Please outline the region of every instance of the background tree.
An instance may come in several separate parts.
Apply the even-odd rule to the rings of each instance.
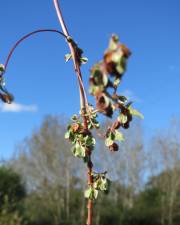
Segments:
[[[0,225],[22,225],[24,224],[23,213],[23,202],[22,202],[25,197],[25,187],[19,174],[18,174],[8,167],[2,166],[0,168]]]
[[[159,159],[159,154],[162,150],[155,140],[161,138],[162,143],[166,143],[167,137],[163,132],[155,134],[153,146],[157,145],[153,152],[158,155],[152,155],[151,160],[147,157],[148,153],[143,143],[143,129],[139,123],[135,123],[127,132],[126,135],[129,144],[124,143],[119,152],[121,157],[117,158],[113,153],[109,155],[109,151],[104,146],[102,140],[97,138],[97,145],[98,159],[92,158],[96,164],[95,171],[104,170],[109,163],[111,172],[109,175],[112,182],[110,190],[112,195],[105,195],[100,192],[99,197],[94,205],[94,224],[127,225],[161,225],[169,223],[170,201],[171,192],[176,194],[173,200],[172,225],[179,225],[180,194],[179,179],[179,171],[178,156],[175,160],[172,167],[167,169],[164,161]],[[1,209],[1,216],[7,224],[8,219],[18,215],[24,224],[24,217],[28,225],[67,225],[84,224],[86,219],[85,205],[85,201],[82,195],[86,183],[84,179],[85,175],[83,170],[78,168],[83,167],[83,163],[73,159],[68,144],[61,135],[65,129],[66,120],[62,117],[47,116],[40,127],[32,132],[31,136],[27,138],[17,146],[15,157],[11,160],[3,164],[11,170],[16,171],[27,186],[27,194],[21,204],[20,210],[13,209],[10,211],[6,210],[3,217]],[[177,138],[179,134],[177,126],[170,126],[171,128],[168,136],[171,144],[166,146],[166,154],[168,153],[171,160],[173,143],[180,142]],[[131,166],[120,167],[124,161],[128,161]],[[137,179],[129,179],[127,183],[127,174],[132,174],[131,176]],[[71,167],[66,167],[67,160],[71,163]],[[130,152],[134,153],[136,157],[129,157]],[[152,167],[154,167],[154,176],[150,172]],[[70,179],[67,175],[67,170],[69,171]],[[69,196],[69,201],[67,201],[67,191]],[[71,213],[68,216],[67,207]],[[99,160],[104,163],[97,163]],[[52,162],[57,162],[58,166]],[[46,171],[41,170],[46,167]],[[133,167],[134,163],[137,167]],[[67,183],[70,188],[67,188]]]
[[[151,172],[154,177],[151,181],[152,185],[157,188],[163,193],[161,196],[161,223],[162,225],[166,224],[170,225],[174,224],[174,220],[179,213],[178,213],[176,208],[179,204],[179,199],[178,197],[180,185],[180,145],[179,124],[179,120],[173,119],[168,129],[162,133],[161,133],[154,137],[151,148],[150,147],[151,154],[149,157]]]
[[[60,119],[56,117],[46,116],[40,129],[35,131],[30,138],[25,139],[24,142],[17,147],[16,158],[13,163],[13,168],[23,176],[27,183],[27,188],[32,195],[30,195],[27,202],[32,209],[37,216],[37,217],[50,216],[52,224],[57,224],[61,221],[70,219],[70,206],[72,215],[74,210],[70,205],[70,199],[77,195],[71,190],[72,186],[76,185],[78,186],[82,184],[79,181],[79,174],[77,174],[78,168],[82,165],[76,160],[74,161],[71,153],[69,150],[70,147],[68,143],[64,141],[64,137],[65,127],[64,123],[60,123]],[[38,203],[40,211],[37,210],[37,202]]]

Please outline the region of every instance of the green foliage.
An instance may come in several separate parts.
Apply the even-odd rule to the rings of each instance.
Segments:
[[[73,115],[72,118],[73,122],[72,124],[68,126],[67,132],[65,134],[65,138],[68,139],[73,144],[72,151],[74,155],[75,156],[81,158],[86,162],[88,160],[88,156],[86,153],[86,149],[89,149],[87,150],[92,151],[94,147],[95,143],[95,140],[89,131],[85,130],[82,123],[79,118],[75,115]]]
[[[115,130],[109,129],[108,130],[106,134],[106,136],[105,145],[110,149],[108,150],[115,152],[113,151],[118,151],[118,147],[119,148],[117,143],[115,141],[121,142],[124,141],[124,137],[122,133],[120,131],[113,129]]]
[[[120,83],[125,72],[127,61],[131,53],[129,49],[124,45],[120,43],[117,35],[113,35],[110,41],[109,46],[104,55],[103,60],[96,64],[92,67],[89,81],[90,87],[90,94],[94,96],[96,100],[96,109],[94,109],[92,105],[88,104],[86,109],[82,109],[79,116],[74,114],[71,119],[73,123],[69,125],[65,134],[65,138],[69,140],[73,146],[72,151],[75,157],[79,157],[87,164],[88,168],[92,168],[93,165],[91,161],[91,153],[94,148],[96,142],[90,131],[93,128],[97,129],[101,126],[97,120],[97,113],[102,113],[108,117],[112,117],[118,111],[118,116],[112,125],[106,132],[105,137],[105,145],[113,152],[118,151],[119,147],[118,142],[124,141],[124,136],[118,129],[121,127],[126,129],[129,128],[129,124],[132,120],[132,116],[144,117],[139,112],[131,107],[132,102],[128,102],[127,97],[117,94],[117,90]],[[108,188],[109,180],[105,178],[98,178],[95,182],[95,178],[92,173],[91,175],[94,179],[85,192],[85,197],[93,200],[97,198],[99,190],[108,192]],[[82,51],[73,40],[71,40],[76,52],[79,63],[81,66],[82,61],[87,61],[87,59],[82,57]],[[72,58],[72,54],[66,54],[66,61]],[[108,89],[113,89],[113,92]]]
[[[108,193],[109,191],[110,185],[110,181],[107,177],[106,179],[105,173],[101,174],[94,174],[93,178],[94,180],[94,185],[93,185],[96,190],[103,191],[104,193]]]
[[[140,112],[135,109],[133,109],[130,105],[128,108],[131,115],[139,117],[142,119],[144,119],[144,117]]]
[[[3,166],[4,167],[0,167],[0,225],[24,225],[26,224],[22,215],[22,201],[25,197],[25,188],[20,176],[11,169]]]
[[[93,185],[89,185],[89,188],[85,190],[84,194],[85,198],[87,198],[93,200],[97,199],[99,191],[100,191],[106,194],[109,192],[110,186],[110,181],[106,176],[106,174],[107,172],[103,173],[99,173],[93,174]]]
[[[9,202],[9,199],[7,195],[4,198],[3,205],[0,210],[0,225],[25,225],[27,224],[25,220],[21,214],[23,213],[21,212],[13,207],[12,208],[12,204],[16,204],[16,202]],[[17,199],[16,200],[17,202]]]
[[[88,58],[82,56],[83,52],[84,51],[80,48],[78,46],[74,41],[73,39],[69,37],[68,41],[71,42],[71,43],[74,48],[76,56],[76,58],[78,61],[79,65],[84,64],[86,64],[88,60]],[[72,60],[72,55],[73,54],[69,53],[65,55],[65,61],[68,62],[71,58]]]
[[[69,147],[63,136],[65,128],[63,122],[55,117],[50,116],[46,117],[40,129],[33,133],[31,138],[21,145],[21,150],[13,161],[7,163],[11,165],[15,164],[14,168],[20,167],[19,173],[23,174],[26,183],[29,188],[28,193],[23,200],[16,200],[22,204],[21,209],[12,206],[7,198],[4,202],[2,209],[7,211],[0,211],[0,225],[9,225],[16,214],[23,222],[17,225],[23,225],[25,220],[27,225],[73,225],[86,223],[86,200],[83,195],[85,183],[82,173],[83,164],[78,163],[78,159],[74,159],[70,151],[68,151]],[[115,180],[109,185],[109,181],[106,172],[102,173],[98,173],[92,172],[93,178],[93,186],[89,185],[86,194],[87,198],[93,199],[94,210],[93,211],[94,225],[157,225],[163,225],[163,220],[165,225],[169,225],[168,217],[169,209],[169,201],[172,197],[171,193],[175,194],[172,217],[173,225],[179,225],[180,192],[179,179],[180,175],[179,164],[171,170],[165,170],[158,175],[148,179],[146,184],[137,189],[128,179],[126,171],[121,167],[117,174],[117,178],[113,176]],[[121,153],[121,158],[116,158],[110,161],[111,166],[117,169],[116,164],[128,160],[128,169],[133,162],[139,164],[141,159],[138,155],[137,161],[132,161],[129,157],[128,146],[123,144],[124,149]],[[133,137],[137,139],[137,126],[130,134],[132,142],[131,143],[132,153],[137,153],[136,148],[137,147]],[[143,166],[143,170],[140,174],[141,178],[140,182],[143,181],[142,177],[147,176],[147,170]],[[167,156],[167,150],[171,155],[172,140],[170,146],[166,145],[165,156]],[[133,166],[132,171],[128,170],[128,175],[136,176],[136,172]],[[97,144],[102,152],[104,149],[97,138]],[[73,122],[78,121],[78,115],[73,115]],[[106,167],[106,160],[100,162]],[[105,195],[110,188],[111,195]],[[101,160],[102,155],[98,155],[98,160]],[[18,205],[15,199],[13,205]],[[144,148],[144,153],[148,150]],[[166,192],[171,190],[172,187],[172,192]],[[135,133],[134,137],[131,133]],[[168,140],[166,136],[164,140]],[[156,147],[155,151],[159,151]],[[124,151],[125,157],[122,155]],[[180,145],[173,145],[176,147]],[[14,221],[12,224],[16,225]]]
[[[98,190],[93,187],[89,187],[86,191],[85,189],[84,195],[86,199],[87,198],[93,200],[97,199],[98,195]]]
[[[72,57],[73,56],[69,53],[65,55],[65,61],[68,62]]]
[[[135,225],[139,224],[148,225],[160,225],[161,202],[162,193],[158,189],[154,188],[149,189],[149,188],[139,194],[136,198],[134,207],[128,210],[127,209],[127,214],[124,220],[124,224],[130,224]]]
[[[20,176],[11,169],[4,167],[0,167],[0,205],[0,209],[5,203],[6,196],[8,198],[8,202],[14,207],[14,202],[18,202],[24,198],[25,196],[25,188]]]

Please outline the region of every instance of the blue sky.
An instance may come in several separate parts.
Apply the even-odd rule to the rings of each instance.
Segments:
[[[157,128],[166,128],[172,116],[180,117],[180,106],[179,102],[180,96],[180,46],[179,42],[180,38],[180,0],[139,0],[135,1],[129,0],[124,1],[118,0],[105,1],[101,0],[98,1],[94,0],[89,1],[79,0],[74,1],[66,0],[61,0],[61,5],[65,20],[70,33],[83,49],[90,61],[82,69],[86,87],[89,74],[89,70],[92,64],[101,59],[103,52],[107,46],[109,38],[112,33],[117,33],[120,37],[121,41],[126,44],[131,49],[133,53],[129,61],[128,70],[124,77],[120,91],[126,93],[136,101],[135,106],[146,116],[143,122],[146,135],[149,138]],[[48,114],[56,115],[60,114],[68,116],[79,111],[79,98],[76,78],[70,61],[67,65],[64,61],[64,55],[69,51],[67,45],[62,38],[55,34],[47,33],[43,33],[30,38],[23,43],[16,50],[9,64],[7,72],[5,76],[8,89],[15,95],[15,109],[20,112],[8,112],[8,107],[0,104],[0,122],[1,126],[0,147],[0,158],[10,157],[14,150],[15,145],[20,142],[23,138],[31,134],[33,130],[39,126],[44,116]],[[0,0],[1,8],[0,19],[1,23],[0,36],[0,62],[4,63],[8,53],[14,42],[26,33],[41,28],[54,28],[61,29],[58,22],[52,1],[38,0],[25,1],[21,0],[16,1],[6,0]]]

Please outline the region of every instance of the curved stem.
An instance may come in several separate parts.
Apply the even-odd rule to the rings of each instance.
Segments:
[[[6,71],[10,60],[12,56],[12,55],[19,44],[29,37],[37,33],[46,32],[52,32],[60,34],[62,36],[68,40],[69,36],[67,34],[67,36],[62,32],[59,31],[55,29],[40,29],[33,31],[25,35],[16,42],[11,49],[8,55],[4,65],[4,68]],[[88,105],[88,101],[86,95],[85,90],[81,77],[78,77],[78,79],[81,84],[81,86],[83,90],[85,96],[85,100],[87,106]]]
[[[82,81],[82,76],[79,61],[76,53],[76,49],[74,47],[72,42],[70,41],[68,41],[68,43],[71,53],[74,65],[74,68],[76,73],[78,77],[79,82],[80,98],[80,102],[82,114],[83,123],[84,125],[84,129],[88,130],[88,125],[86,116],[86,112],[88,112],[88,103],[86,98],[86,94],[84,90],[83,82]],[[64,34],[69,37],[68,29],[67,28],[64,21],[61,10],[59,4],[58,0],[54,0],[54,4],[58,18]],[[86,149],[86,154],[88,154],[89,161],[87,164],[87,175],[88,185],[93,185],[93,180],[92,169],[93,165],[91,159],[91,151],[88,150],[90,149]],[[92,225],[92,216],[93,202],[89,198],[87,207],[88,211],[87,221],[87,225]]]
[[[37,33],[44,32],[52,32],[57,33],[66,38],[67,40],[67,36],[64,33],[59,31],[55,29],[39,29],[34,31],[33,31],[25,35],[16,42],[10,51],[4,65],[5,69],[6,70],[11,57],[14,51],[19,44],[26,39],[31,36]]]

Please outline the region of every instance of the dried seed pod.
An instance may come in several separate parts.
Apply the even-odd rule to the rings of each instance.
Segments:
[[[119,149],[119,148],[118,144],[114,142],[113,144],[109,146],[109,150],[115,152],[113,151],[118,151]]]
[[[96,106],[99,111],[103,113],[109,117],[111,117],[113,115],[113,111],[111,102],[109,98],[103,93],[102,92],[100,93],[96,96]]]
[[[5,94],[1,94],[0,92],[0,97],[3,102],[6,103],[11,104],[14,98],[13,96],[9,94],[10,95]]]
[[[125,57],[127,58],[131,55],[131,51],[125,46],[127,45],[121,44],[119,46],[121,49]]]
[[[129,127],[129,122],[124,123],[126,124],[122,124],[122,126],[124,129],[128,129]]]
[[[104,57],[104,61],[106,69],[109,74],[114,75],[116,72],[116,66],[112,59],[113,57],[113,53],[108,51],[109,52],[105,53]]]

